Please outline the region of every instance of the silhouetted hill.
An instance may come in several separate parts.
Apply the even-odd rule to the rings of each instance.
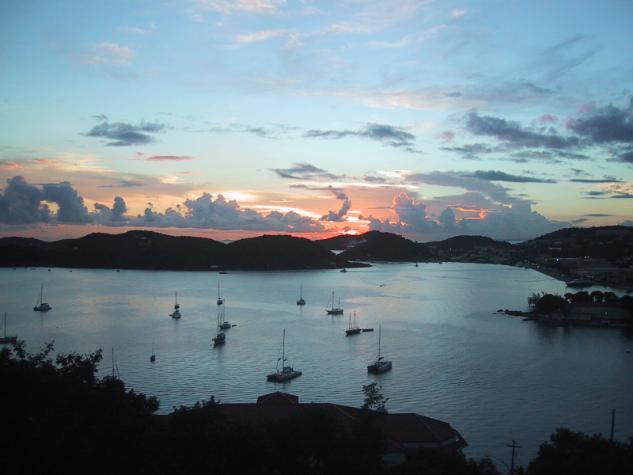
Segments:
[[[332,251],[337,250],[345,250],[355,245],[364,240],[363,236],[370,233],[366,233],[361,235],[352,235],[346,234],[340,235],[330,238],[314,241],[323,247],[327,249]]]
[[[448,249],[471,250],[475,248],[487,247],[500,248],[509,248],[513,246],[505,241],[498,241],[488,237],[482,236],[461,235],[446,239],[442,241],[438,241],[426,243],[427,246],[434,248]]]
[[[53,242],[46,242],[30,238],[0,238],[0,266],[30,266],[137,269],[206,270],[213,268],[246,269],[299,269],[336,267],[341,259],[309,240],[287,236],[265,236],[237,241],[227,244],[205,238],[167,235],[149,231],[131,231],[121,234],[94,233],[77,239],[69,239]],[[341,261],[341,265],[350,265]]]
[[[595,258],[602,258],[613,259],[633,256],[633,227],[617,226],[606,226],[602,227],[580,228],[568,228],[556,231],[516,245],[524,252],[534,255],[540,253],[556,253],[557,257],[582,257],[589,256]]]
[[[224,266],[228,268],[273,269],[299,269],[348,266],[351,265],[330,252],[311,240],[284,235],[265,235],[258,237],[239,240],[226,245]]]
[[[416,261],[429,259],[432,256],[426,245],[412,241],[395,234],[376,231],[371,231],[358,236],[356,245],[339,254],[339,257],[349,260],[374,260],[397,261]]]

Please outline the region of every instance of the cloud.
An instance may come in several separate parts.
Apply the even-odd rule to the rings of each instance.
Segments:
[[[467,14],[467,10],[461,9],[453,9],[451,12],[451,16],[455,18],[457,18],[465,16]]]
[[[139,181],[125,180],[120,180],[119,183],[113,184],[107,184],[97,185],[97,188],[134,188],[141,187],[145,185],[144,183]]]
[[[11,224],[26,224],[50,220],[50,213],[47,206],[41,204],[42,198],[42,194],[41,190],[34,186],[27,183],[23,177],[19,176],[15,176],[7,181],[7,185],[2,193],[0,193],[0,222]]]
[[[378,141],[388,146],[399,148],[412,153],[419,153],[419,151],[414,149],[416,139],[414,135],[399,127],[389,125],[368,123],[363,129],[357,130],[318,130],[312,129],[305,132],[304,137],[336,140],[351,137],[358,137]]]
[[[577,147],[580,143],[578,137],[564,137],[553,132],[546,134],[529,130],[524,128],[517,122],[507,120],[491,116],[481,116],[476,111],[472,111],[467,116],[467,129],[472,133],[476,135],[494,137],[504,142],[511,147],[520,148],[537,148],[564,149]]]
[[[400,233],[419,240],[434,240],[457,234],[476,235],[482,235],[504,240],[520,240],[527,239],[553,231],[569,225],[569,223],[553,222],[531,209],[530,202],[517,202],[513,206],[483,211],[479,219],[456,219],[453,207],[446,207],[438,218],[428,215],[426,205],[409,197],[405,192],[394,197],[392,208],[396,216],[396,221],[384,220],[369,217],[371,229]]]
[[[205,193],[197,199],[187,199],[179,208],[169,208],[163,213],[157,212],[150,208],[146,208],[144,214],[129,222],[135,226],[168,227],[207,228],[226,230],[247,230],[297,232],[316,232],[325,230],[322,224],[311,218],[300,215],[293,211],[285,213],[274,211],[264,215],[249,209],[244,209],[234,200],[227,200],[220,194],[214,199],[210,193]]]
[[[79,196],[77,192],[69,182],[64,182],[60,183],[48,183],[42,185],[42,200],[46,201],[55,202],[59,207],[57,214],[57,221],[64,223],[86,223],[91,221],[88,211],[84,204],[83,198]]]
[[[585,216],[590,217],[609,217],[614,216],[610,214],[598,213],[588,213],[590,214],[585,214]]]
[[[158,155],[154,156],[150,156],[146,158],[145,159],[145,160],[152,161],[180,161],[193,160],[194,158],[190,156],[186,156],[166,155]]]
[[[93,216],[96,221],[102,224],[109,224],[113,225],[120,224],[125,224],[129,219],[124,215],[127,211],[127,206],[123,198],[119,196],[115,196],[112,208],[109,207],[100,203],[95,203],[94,207],[96,211]]]
[[[604,178],[600,179],[592,179],[574,178],[569,180],[570,182],[583,183],[620,183],[623,181],[614,177],[605,176]]]
[[[404,36],[400,40],[391,42],[387,41],[370,41],[369,46],[388,48],[401,48],[409,46],[409,45],[426,41],[434,37],[441,31],[448,27],[444,24],[439,24],[425,30]]]
[[[270,30],[265,30],[252,33],[248,34],[238,35],[234,38],[236,42],[242,44],[246,44],[262,42],[275,38],[285,36],[289,34],[292,30],[284,29],[272,29]]]
[[[632,150],[628,150],[621,153],[618,158],[620,162],[621,161],[626,163],[633,164],[633,148]]]
[[[134,34],[139,35],[149,35],[153,33],[156,29],[156,25],[152,22],[148,27],[126,26],[122,26],[117,28],[117,30],[126,33]]]
[[[135,51],[130,47],[111,42],[102,42],[96,47],[96,51],[91,55],[84,57],[82,61],[85,64],[99,64],[122,65],[128,64],[135,57]]]
[[[629,144],[633,143],[633,97],[630,97],[628,106],[620,108],[610,105],[592,111],[585,116],[569,121],[568,127],[579,135],[587,137],[595,143],[625,143]]]
[[[240,230],[302,232],[322,232],[326,228],[317,220],[291,211],[284,213],[277,211],[262,214],[251,209],[243,208],[234,200],[228,200],[220,194],[214,199],[210,193],[204,193],[196,199],[188,199],[174,208],[168,208],[163,212],[155,211],[150,205],[141,216],[126,216],[127,206],[123,197],[115,196],[112,207],[96,202],[94,212],[89,213],[84,204],[84,200],[68,182],[43,184],[39,187],[27,183],[23,177],[17,176],[8,180],[4,191],[0,193],[0,222],[10,224],[32,224],[42,222],[73,224],[82,224],[93,222],[109,226],[164,227],[197,228],[206,228],[224,230]],[[44,201],[56,202],[58,208],[57,213],[52,214]]]
[[[492,170],[484,171],[479,170],[465,175],[483,180],[494,181],[500,181],[520,183],[556,183],[556,180],[538,178],[530,176],[521,176],[509,174],[499,171]]]
[[[111,123],[105,120],[96,125],[84,135],[91,137],[104,138],[112,140],[105,145],[112,146],[120,146],[141,145],[150,143],[156,141],[151,134],[165,130],[165,125],[160,123],[142,122],[136,125],[122,122],[117,122]]]
[[[285,4],[286,0],[190,0],[190,10],[195,14],[200,14],[200,12],[213,12],[227,15],[235,13],[249,13],[253,14],[264,13],[274,13],[278,11],[279,7]]]
[[[337,199],[342,200],[342,204],[340,209],[336,212],[331,210],[325,215],[321,217],[321,220],[324,221],[341,222],[345,220],[347,213],[351,207],[351,202],[349,198],[344,191],[329,186],[328,189],[335,195]]]
[[[282,178],[297,180],[314,181],[328,181],[337,180],[344,177],[344,175],[336,175],[328,172],[311,164],[303,162],[305,163],[295,163],[292,167],[284,169],[270,169]]]

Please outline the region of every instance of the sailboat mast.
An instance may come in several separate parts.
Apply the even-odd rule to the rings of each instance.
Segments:
[[[112,376],[113,380],[115,376],[115,363],[114,350],[112,346]]]
[[[282,340],[282,371],[285,364],[285,329],[283,329]]]
[[[6,326],[7,318],[7,314],[8,313],[4,312],[4,336],[6,339]]]
[[[218,280],[218,300],[220,297],[220,283]]]
[[[41,304],[43,301],[43,284],[42,282],[41,287],[40,298],[39,303]]]
[[[332,291],[332,312],[334,309],[334,291]]]
[[[177,290],[175,293],[175,305],[179,304],[178,303],[177,296],[178,298]]]
[[[378,349],[378,359],[380,359],[380,355],[381,341],[381,325],[379,325],[379,332]]]

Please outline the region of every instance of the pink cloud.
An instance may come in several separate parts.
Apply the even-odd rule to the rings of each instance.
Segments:
[[[146,160],[153,161],[182,161],[191,160],[194,158],[190,156],[186,156],[164,155],[157,155],[155,156],[151,156],[146,158]]]

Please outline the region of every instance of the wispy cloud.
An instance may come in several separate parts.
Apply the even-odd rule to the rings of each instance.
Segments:
[[[236,42],[242,44],[246,44],[262,42],[275,38],[286,36],[290,34],[292,30],[282,29],[273,29],[269,30],[265,30],[247,34],[238,35],[234,38]]]
[[[465,16],[467,14],[467,10],[461,9],[454,9],[451,11],[451,15],[453,18],[457,18]]]
[[[188,156],[166,155],[156,155],[145,158],[145,160],[152,161],[182,161],[193,160],[194,158],[195,157]]]
[[[360,130],[320,130],[312,129],[305,132],[304,137],[327,139],[341,139],[349,137],[354,137],[365,138],[381,142],[385,145],[401,149],[411,153],[421,153],[414,148],[416,139],[414,135],[399,127],[382,124],[374,124],[370,123]]]
[[[409,45],[426,41],[436,36],[441,31],[448,27],[444,23],[439,25],[436,25],[423,31],[407,35],[396,41],[370,41],[369,46],[388,48],[403,48],[409,46]]]
[[[85,56],[81,61],[85,64],[96,64],[127,65],[135,56],[135,52],[131,47],[112,42],[101,42],[95,49],[94,53]]]
[[[329,181],[338,180],[345,177],[342,175],[335,175],[313,165],[308,163],[295,163],[292,167],[281,169],[280,168],[272,169],[277,175],[283,178],[295,180],[314,181]]]

